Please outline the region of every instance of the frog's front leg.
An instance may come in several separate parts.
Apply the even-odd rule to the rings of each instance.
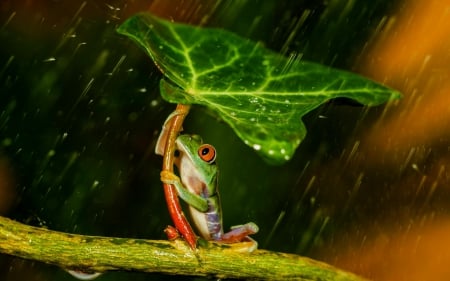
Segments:
[[[174,185],[177,191],[179,196],[188,204],[201,212],[206,212],[208,209],[208,203],[206,199],[196,194],[192,193],[184,187],[179,177],[172,172],[168,171],[161,171],[160,175],[162,183],[170,184]]]

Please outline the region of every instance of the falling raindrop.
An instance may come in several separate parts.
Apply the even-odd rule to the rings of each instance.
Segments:
[[[52,62],[56,61],[56,58],[54,57],[50,57],[42,61],[45,62]]]
[[[95,189],[97,186],[98,188],[99,182],[98,180],[94,180],[93,184],[92,185],[91,189]]]
[[[155,99],[150,102],[151,107],[155,107],[159,105],[159,101]]]

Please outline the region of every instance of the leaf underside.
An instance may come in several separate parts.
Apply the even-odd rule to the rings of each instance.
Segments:
[[[204,105],[214,111],[231,126],[238,136],[248,145],[252,147],[266,159],[273,163],[282,163],[289,160],[306,134],[306,129],[301,119],[304,115],[330,99],[338,97],[350,98],[364,105],[377,105],[401,96],[397,92],[358,75],[302,60],[291,60],[264,47],[259,43],[254,42],[222,29],[205,28],[169,22],[147,13],[141,13],[130,18],[118,28],[118,32],[131,38],[144,48],[167,78],[161,80],[161,96],[169,102],[175,103]]]

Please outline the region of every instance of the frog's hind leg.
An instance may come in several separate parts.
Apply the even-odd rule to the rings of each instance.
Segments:
[[[252,252],[257,249],[258,243],[253,239],[248,236],[257,233],[259,229],[257,225],[252,222],[242,225],[233,226],[230,231],[224,234],[220,240],[221,243],[234,244],[239,244],[240,245],[237,250],[243,252]]]
[[[248,236],[257,233],[259,229],[257,225],[253,222],[249,222],[249,223],[242,225],[233,226],[230,231],[224,234],[221,240],[226,241],[230,242],[228,243],[233,243],[240,242],[246,238]]]
[[[252,222],[246,223],[246,224],[233,226],[229,232],[225,233],[222,237],[218,242],[223,243],[230,244],[233,251],[244,253],[250,253],[254,251],[258,248],[258,242],[248,236],[258,232],[258,226]]]

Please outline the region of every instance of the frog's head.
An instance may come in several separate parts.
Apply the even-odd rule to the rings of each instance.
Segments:
[[[205,196],[210,196],[216,193],[217,177],[217,173],[218,169],[215,161],[216,157],[216,150],[211,144],[203,144],[201,137],[197,135],[180,135],[175,142],[179,153],[178,158],[179,164],[178,166],[181,178],[186,187],[196,194],[202,194]]]

